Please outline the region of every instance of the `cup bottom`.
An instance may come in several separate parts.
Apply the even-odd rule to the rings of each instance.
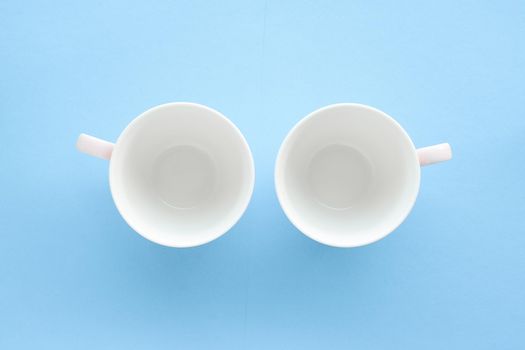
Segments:
[[[361,152],[350,146],[339,144],[333,144],[323,148],[314,155],[309,166],[309,185],[314,196],[321,204],[332,209],[342,210],[350,208],[356,205],[364,196],[370,187],[373,176],[372,167],[369,161]]]
[[[153,175],[156,190],[161,200],[170,206],[177,208],[184,209],[194,208],[204,202],[212,194],[215,184],[215,167],[212,159],[207,153],[197,147],[186,145],[181,145],[169,149],[163,152],[156,160],[154,164]]]

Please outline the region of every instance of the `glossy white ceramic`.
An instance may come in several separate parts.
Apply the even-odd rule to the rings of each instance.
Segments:
[[[238,128],[222,114],[208,107],[192,103],[169,103],[149,109],[131,122],[122,133],[115,144],[84,134],[80,135],[77,144],[78,149],[93,156],[110,160],[109,180],[112,196],[119,211],[128,224],[141,235],[154,242],[171,247],[192,247],[212,241],[228,231],[241,217],[250,201],[254,184],[254,164],[248,144]]]
[[[298,123],[288,134],[282,145],[277,158],[275,172],[275,183],[278,199],[286,215],[295,226],[306,235],[319,242],[336,247],[357,247],[377,241],[392,232],[407,216],[415,203],[420,183],[420,166],[451,159],[451,150],[447,143],[416,150],[409,136],[397,122],[385,113],[371,107],[359,104],[344,103],[328,106],[313,112]]]

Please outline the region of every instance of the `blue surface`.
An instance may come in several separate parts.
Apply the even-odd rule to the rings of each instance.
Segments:
[[[17,349],[522,349],[525,342],[525,82],[525,4],[521,1],[442,1],[438,2],[340,1],[282,1],[46,2],[3,0],[0,4],[0,184],[0,349]],[[114,141],[128,122],[147,108],[170,101],[196,101],[220,110],[239,126],[251,145],[257,169],[256,184],[251,204],[240,222],[224,237],[200,248],[180,250],[155,245],[135,234],[120,217],[111,200],[107,181],[108,163],[78,153],[73,146],[80,131]],[[273,187],[273,166],[278,147],[289,129],[302,117],[318,107],[337,102],[359,102],[378,107],[398,119],[419,146],[446,141],[453,145],[454,161],[423,169],[421,192],[412,214],[396,232],[376,244],[357,249],[335,249],[313,242],[295,230],[280,210]]]

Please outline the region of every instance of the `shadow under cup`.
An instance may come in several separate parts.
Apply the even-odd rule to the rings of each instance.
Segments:
[[[190,103],[173,103],[159,106],[147,111],[133,121],[123,132],[115,145],[110,164],[110,186],[117,207],[128,224],[146,238],[163,245],[178,247],[189,247],[206,243],[218,237],[230,229],[240,218],[247,206],[253,190],[254,176],[253,160],[247,143],[237,127],[219,112],[204,106]]]
[[[277,159],[275,179],[277,194],[282,207],[291,222],[301,231],[314,240],[336,247],[352,247],[364,245],[379,240],[395,229],[406,218],[414,203],[419,189],[420,167],[414,146],[408,135],[397,122],[381,111],[360,104],[337,104],[317,110],[298,123],[290,132],[283,143]]]

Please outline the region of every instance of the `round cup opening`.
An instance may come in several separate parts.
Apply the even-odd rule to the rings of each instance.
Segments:
[[[413,144],[404,130],[390,117],[382,112],[367,106],[355,104],[337,104],[317,110],[298,123],[289,133],[282,145],[277,159],[275,177],[277,194],[281,205],[287,216],[298,229],[313,239],[332,246],[352,247],[371,243],[385,236],[396,228],[406,217],[414,204],[419,187],[420,169]]]
[[[178,247],[190,247],[206,243],[224,234],[237,222],[247,207],[253,190],[254,176],[253,160],[248,145],[239,130],[227,119],[219,113],[205,106],[189,103],[173,103],[156,107],[142,114],[127,127],[117,141],[110,163],[110,182],[113,198],[121,214],[131,227],[146,238],[163,245]]]

